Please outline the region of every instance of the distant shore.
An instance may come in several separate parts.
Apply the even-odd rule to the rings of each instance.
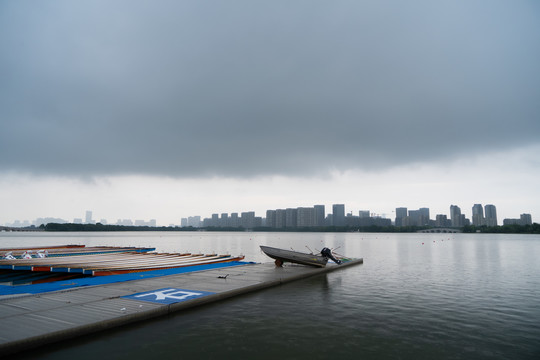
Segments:
[[[4,231],[36,231],[59,232],[94,232],[105,231],[109,232],[126,231],[217,231],[243,232],[247,231],[260,232],[360,232],[401,233],[412,233],[430,230],[434,233],[437,233],[438,228],[426,226],[421,227],[419,226],[401,227],[391,226],[373,226],[358,227],[336,226],[316,227],[294,228],[284,228],[258,227],[251,229],[246,229],[242,227],[188,227],[166,226],[159,227],[143,226],[108,225],[99,223],[95,224],[55,223],[50,223],[37,227],[34,226],[25,228],[8,228],[4,227],[0,229]],[[540,224],[535,223],[531,225],[507,225],[490,227],[484,226],[479,227],[475,226],[468,226],[452,229],[464,233],[505,233],[528,234],[540,234]],[[439,231],[442,233],[448,232],[446,228]]]

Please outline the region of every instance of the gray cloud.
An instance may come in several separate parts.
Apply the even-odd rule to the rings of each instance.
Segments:
[[[443,161],[449,158],[539,142],[540,135],[540,6],[535,2],[510,3],[502,1],[435,3],[428,1],[409,3],[389,1],[202,2],[198,1],[96,1],[90,2],[50,1],[41,3],[2,2],[0,12],[0,118],[0,168],[72,175],[134,173],[160,174],[173,176],[282,174],[323,172],[328,169],[369,168],[394,165],[414,161]]]

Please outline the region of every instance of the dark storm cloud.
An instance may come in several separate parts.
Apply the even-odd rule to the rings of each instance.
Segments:
[[[0,4],[0,77],[0,168],[42,173],[81,174],[139,173],[193,176],[204,174],[240,175],[304,173],[337,169],[389,166],[411,161],[442,161],[453,157],[538,142],[540,138],[540,8],[537,2],[479,1],[440,2],[424,1],[289,1],[285,2],[231,1],[101,1],[83,2],[61,1],[33,2],[5,1]]]

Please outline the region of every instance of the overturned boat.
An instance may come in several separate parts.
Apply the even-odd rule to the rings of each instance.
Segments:
[[[283,262],[288,262],[317,267],[325,267],[329,258],[338,264],[341,264],[341,261],[335,258],[332,254],[330,249],[326,248],[322,249],[320,254],[310,254],[289,250],[260,245],[260,248],[265,254],[274,259],[276,266],[282,266]]]

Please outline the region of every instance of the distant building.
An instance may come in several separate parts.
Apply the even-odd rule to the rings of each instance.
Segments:
[[[454,205],[451,205],[450,208],[451,226],[454,227],[461,227],[465,224],[463,224],[463,220],[461,212],[461,210],[458,206]]]
[[[211,215],[211,219],[209,223],[209,226],[216,227],[220,226],[219,225],[219,214],[215,213]]]
[[[296,209],[297,211],[297,226],[300,227],[311,227],[315,226],[316,215],[314,207],[301,207]]]
[[[421,225],[421,214],[420,210],[409,210],[408,213],[408,217],[404,219],[403,223],[407,226],[417,226]]]
[[[285,223],[285,227],[289,228],[296,227],[297,225],[297,209],[293,208],[288,208],[285,210],[286,218]]]
[[[422,226],[429,225],[430,219],[430,213],[429,208],[423,207],[425,208],[420,208],[419,211],[420,216],[419,219],[419,225]]]
[[[520,219],[522,223],[522,225],[532,225],[532,218],[531,214],[521,214],[520,217]]]
[[[360,223],[360,226],[379,226],[384,227],[391,226],[392,222],[391,223],[391,219],[385,218],[378,216],[372,216],[368,218],[361,218],[359,219]]]
[[[252,229],[257,225],[255,221],[255,212],[251,211],[247,212],[242,212],[241,215],[240,220],[240,224],[243,228],[248,229]]]
[[[238,213],[231,213],[229,221],[231,227],[238,227],[240,226],[240,222],[239,218]]]
[[[373,224],[373,225],[377,226],[386,227],[391,226],[391,219],[387,218],[377,217],[371,217]]]
[[[40,226],[41,224],[56,223],[62,224],[63,223],[67,223],[69,222],[65,220],[60,218],[45,217],[47,218],[39,218],[35,219],[32,223],[32,225],[36,226]],[[24,220],[21,224],[20,221],[16,221],[18,224],[18,226],[12,226],[15,227],[26,227],[30,225],[30,224],[28,220]],[[80,224],[81,222],[82,224],[82,218],[81,220]]]
[[[22,222],[20,220],[16,220],[11,224],[9,225],[12,227],[22,227],[24,226]]]
[[[403,223],[403,218],[407,217],[407,208],[405,207],[398,207],[400,208],[396,208],[396,215],[395,222],[395,226],[404,226]]]
[[[344,204],[334,204],[333,207],[333,213],[332,211],[333,219],[333,225],[336,226],[344,226],[345,224],[345,208]]]
[[[228,213],[222,213],[220,219],[220,226],[225,227],[229,227],[230,225],[229,217]]]
[[[448,220],[446,215],[441,214],[437,214],[436,216],[435,225],[437,227],[447,227],[451,226],[451,221]]]
[[[281,228],[285,227],[289,228],[300,227],[308,227],[325,226],[325,221],[324,217],[325,213],[325,209],[324,205],[316,205],[312,207],[303,207],[272,210],[266,210],[266,220],[265,225],[274,228]]]
[[[92,218],[92,211],[87,210],[86,212],[85,223],[88,224],[93,224],[94,222],[94,220]]]
[[[370,216],[370,211],[368,210],[360,210],[359,213],[359,218],[369,218]]]
[[[116,225],[131,226],[133,226],[133,224],[132,220],[128,219],[118,219]]]
[[[401,224],[398,226],[422,226],[429,225],[430,219],[429,208],[421,208],[417,210],[409,210],[407,216],[403,216],[403,210],[399,210],[399,215],[401,216],[396,215],[396,223]],[[405,208],[398,208],[401,209],[407,209]]]
[[[497,226],[497,219],[496,208],[494,205],[488,204],[490,205],[485,205],[484,209],[485,211],[485,225],[489,226],[490,227]]]
[[[266,213],[266,226],[269,227],[275,228],[276,226],[276,211],[274,210],[267,210]]]
[[[278,228],[283,228],[285,227],[286,219],[286,213],[285,209],[277,209],[276,212],[276,217],[275,219],[276,223],[275,227]]]
[[[325,219],[325,225],[328,226],[332,226],[334,222],[333,221],[333,214],[328,214]]]
[[[475,226],[481,226],[485,224],[483,210],[483,208],[481,204],[474,204],[472,208],[472,224]]]
[[[195,227],[197,228],[201,226],[201,217],[199,216],[190,216],[192,217],[188,217],[187,227],[188,226]]]
[[[134,225],[137,226],[143,226],[156,227],[156,221],[157,220],[153,219],[149,221],[141,220],[135,220]]]
[[[515,219],[509,218],[503,220],[503,225],[532,225],[532,218],[530,214],[521,214],[519,219]]]
[[[325,206],[323,205],[316,205],[314,206],[315,216],[315,226],[320,227],[325,225]]]

